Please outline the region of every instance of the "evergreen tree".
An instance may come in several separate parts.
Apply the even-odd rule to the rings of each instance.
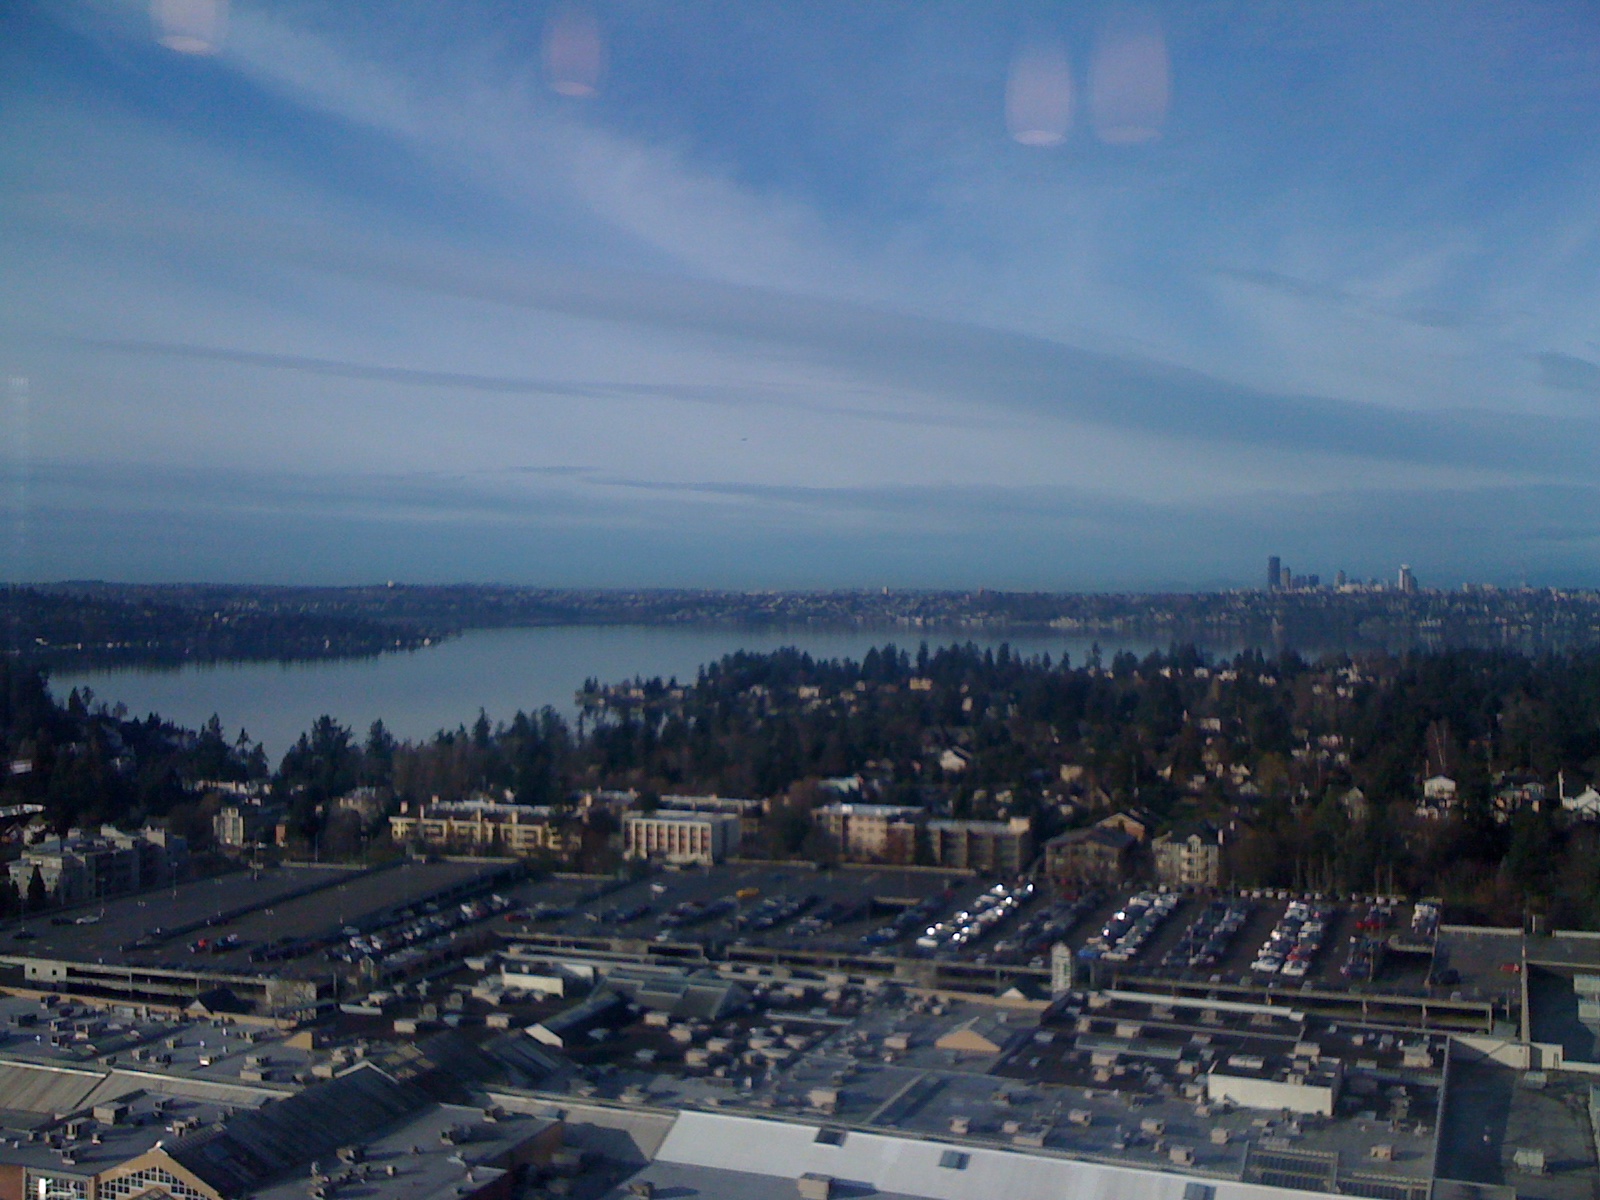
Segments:
[[[36,913],[41,911],[49,905],[49,894],[43,878],[41,869],[36,863],[28,884],[26,897],[28,911]]]

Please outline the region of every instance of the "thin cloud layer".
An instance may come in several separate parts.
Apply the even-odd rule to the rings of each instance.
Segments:
[[[1586,324],[1600,276],[1598,41],[1576,4],[1512,14],[1487,4],[1234,12],[1161,4],[1042,17],[1033,8],[830,13],[760,1],[728,12],[661,5],[458,5],[447,23],[429,6],[237,4],[197,35],[191,7],[95,1],[27,3],[0,53],[1,153],[15,168],[0,201],[0,368],[28,382],[28,452],[9,467],[79,482],[25,492],[11,577],[66,573],[159,575],[209,578],[240,569],[222,531],[247,524],[288,562],[337,575],[366,524],[469,528],[442,557],[461,576],[649,583],[718,561],[728,538],[771,545],[728,562],[721,583],[837,582],[869,547],[897,582],[1098,584],[1253,579],[1261,553],[1416,561],[1431,549],[1464,576],[1599,583],[1590,532],[1559,508],[1586,498],[1600,441],[1600,353]],[[159,494],[161,522],[194,524],[137,568],[96,527]],[[366,480],[477,479],[453,499],[369,489]],[[223,507],[194,465],[252,480],[250,513]],[[432,572],[397,539],[378,538],[398,575]],[[659,528],[648,514],[660,505],[717,518]],[[971,526],[987,539],[952,559],[940,539]],[[204,55],[163,46],[181,16]],[[1053,527],[1063,544],[1124,549],[1040,556]],[[125,481],[117,496],[82,482],[96,471]],[[580,544],[547,534],[556,518],[585,530]],[[318,504],[338,514],[313,536],[305,524]],[[1452,542],[1466,512],[1482,534]]]

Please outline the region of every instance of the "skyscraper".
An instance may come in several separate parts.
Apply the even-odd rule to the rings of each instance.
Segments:
[[[1399,570],[1398,582],[1399,590],[1403,593],[1410,594],[1417,592],[1417,582],[1411,568],[1408,564],[1402,564]]]
[[[1279,590],[1282,581],[1281,562],[1279,555],[1269,556],[1267,571],[1267,586],[1269,590]]]

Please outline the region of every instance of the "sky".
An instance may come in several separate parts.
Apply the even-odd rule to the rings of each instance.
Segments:
[[[1600,586],[1600,14],[1591,3],[1186,0],[1168,4],[595,0],[579,4],[492,0],[15,0],[0,8],[0,343],[6,578],[313,583],[484,581],[570,586],[1178,589],[1260,585],[1270,553],[1297,571],[1391,579],[1405,561],[1423,582]]]

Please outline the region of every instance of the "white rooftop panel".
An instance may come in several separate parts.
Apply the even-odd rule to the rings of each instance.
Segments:
[[[793,1179],[809,1172],[828,1175],[844,1182],[868,1185],[880,1192],[939,1200],[1062,1200],[1185,1200],[1186,1185],[1196,1181],[1214,1189],[1214,1200],[1308,1200],[1319,1193],[1174,1173],[1168,1173],[967,1145],[959,1147],[969,1157],[963,1169],[939,1165],[949,1144],[898,1136],[849,1130],[838,1146],[816,1142],[817,1127],[736,1115],[684,1111],[657,1154],[658,1161]]]

